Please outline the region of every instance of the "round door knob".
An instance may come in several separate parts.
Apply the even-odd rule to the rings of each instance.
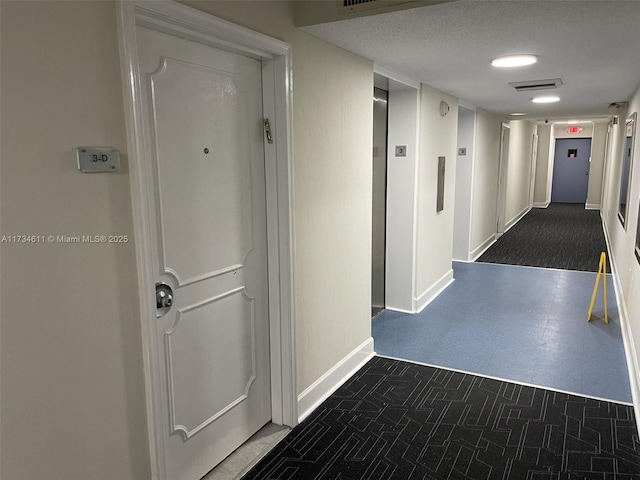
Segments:
[[[173,303],[173,292],[170,286],[164,283],[157,283],[156,286],[156,298],[157,316],[158,318],[164,316],[170,309]]]
[[[172,303],[172,294],[167,291],[163,289],[161,290],[157,290],[156,294],[156,298],[157,308],[159,308],[170,307]]]

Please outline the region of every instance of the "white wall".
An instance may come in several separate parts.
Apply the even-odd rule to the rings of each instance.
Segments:
[[[640,111],[640,88],[638,88],[629,103],[628,112],[622,115],[619,125],[613,126],[610,138],[610,158],[607,164],[606,183],[604,187],[603,206],[602,213],[609,246],[610,260],[613,264],[619,302],[623,324],[629,365],[632,373],[632,392],[637,413],[640,409],[640,392],[638,380],[640,379],[639,357],[640,333],[640,266],[634,254],[634,247],[638,225],[640,193],[640,142],[638,138],[640,129],[636,129],[635,144],[632,171],[632,178],[626,228],[622,226],[617,215],[620,186],[622,153],[625,136],[625,119],[627,114]]]
[[[500,158],[500,149],[502,126],[506,119],[478,108],[475,115],[475,138],[473,152],[473,160],[465,165],[460,163],[466,157],[459,157],[457,167],[456,201],[463,201],[466,205],[456,205],[456,211],[454,246],[454,258],[466,261],[474,261],[496,240]],[[537,131],[536,124],[528,120],[510,121],[508,161],[504,184],[505,206],[505,223],[508,228],[516,223],[530,209],[531,180],[533,136]],[[466,132],[471,122],[461,108],[459,141],[471,142]],[[465,247],[465,234],[469,239]],[[465,231],[468,225],[470,230]]]
[[[459,106],[458,117],[458,129],[457,148],[466,148],[466,155],[457,155],[456,162],[454,229],[453,258],[459,261],[470,261],[470,255],[471,196],[472,190],[474,154],[475,120],[476,112]]]
[[[126,152],[124,120],[114,2],[2,2],[1,6],[2,80],[2,153],[1,175],[2,235],[128,235],[131,241],[125,244],[1,244],[3,285],[1,301],[2,408],[1,417],[2,479],[10,480],[149,479],[149,471],[140,330],[127,156],[121,173],[83,174],[76,169],[75,150],[79,145],[107,145]]]
[[[296,309],[297,373],[298,392],[302,392],[344,357],[370,337],[371,273],[371,175],[373,64],[369,61],[329,44],[295,28],[293,18],[293,5],[286,1],[238,1],[183,1],[201,10],[291,43],[293,68],[294,210],[296,253]]]
[[[371,335],[370,310],[371,300],[371,175],[373,63],[298,31],[293,44],[294,72],[294,166],[296,261],[296,309],[298,390],[304,390]]]
[[[419,91],[409,87],[403,88],[396,82],[391,81],[389,91],[388,116],[387,216],[386,300],[386,307],[395,310],[413,312],[415,245],[416,180],[418,156],[417,141]],[[407,157],[395,157],[395,145],[407,145]]]
[[[498,177],[500,158],[500,150],[501,126],[504,118],[478,108],[476,118],[476,130],[475,151],[473,171],[472,211],[471,220],[471,243],[470,248],[473,261],[484,249],[494,241],[497,228],[497,203]]]
[[[591,209],[600,209],[601,201],[605,158],[606,138],[609,124],[605,123],[595,123],[593,127],[591,150],[591,159],[589,173],[589,179],[586,206]]]
[[[591,160],[589,174],[589,180],[586,207],[592,209],[600,209],[604,169],[606,138],[608,126],[606,123],[594,123],[590,124],[581,124],[584,130],[578,134],[571,134],[566,131],[567,125],[538,125],[539,144],[538,149],[534,194],[534,207],[544,207],[548,206],[551,194],[553,158],[555,150],[555,139],[560,138],[592,138],[591,151]]]
[[[538,135],[538,143],[534,191],[534,207],[544,207],[548,206],[548,200],[549,195],[548,188],[548,180],[550,160],[549,156],[550,152],[552,124],[540,124],[537,129]]]
[[[511,226],[529,210],[531,175],[531,159],[533,136],[536,132],[536,124],[527,120],[511,120],[510,124],[509,159],[507,169],[505,215],[505,223],[507,227]]]
[[[458,112],[457,99],[432,88],[426,85],[422,85],[420,113],[420,143],[418,184],[419,188],[418,201],[417,246],[415,309],[419,310],[452,281],[452,257],[454,208],[455,170]],[[438,156],[446,156],[444,210],[436,213],[436,204]],[[440,116],[440,104],[444,99],[450,106],[450,111],[445,117]]]
[[[148,480],[149,465],[134,248],[133,241],[123,245],[1,245],[3,286],[1,302],[2,479],[11,480]],[[110,145],[126,151],[123,106],[114,2],[1,2],[3,160],[1,165],[2,234],[133,234],[128,168],[117,174],[81,174],[75,168],[74,149],[80,145]],[[371,211],[371,172],[373,63],[294,29],[290,2],[193,2],[198,8],[286,41],[292,44],[293,70],[294,192],[295,196],[297,380],[300,393],[370,337]]]

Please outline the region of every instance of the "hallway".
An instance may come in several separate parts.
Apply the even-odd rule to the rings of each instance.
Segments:
[[[377,354],[573,393],[621,402],[632,402],[625,352],[612,277],[607,275],[609,324],[605,324],[602,284],[599,289],[592,322],[585,321],[595,282],[599,252],[607,250],[600,215],[577,204],[553,204],[547,209],[533,209],[488,249],[476,263],[454,262],[454,283],[417,315],[386,311],[373,319],[372,330]]]
[[[552,203],[546,208],[536,208],[531,210],[517,223],[503,235],[485,252],[478,258],[477,262],[537,267],[576,271],[597,272],[600,252],[608,252],[599,211],[585,209],[583,204],[559,203]]]
[[[455,282],[420,313],[413,315],[385,310],[371,321],[377,355],[350,378],[242,478],[247,480],[326,478],[444,479],[553,478],[637,478],[638,458],[632,400],[619,319],[612,287],[608,289],[609,323],[605,325],[602,292],[597,299],[592,322],[585,321],[596,273],[498,264],[454,262]]]
[[[204,446],[194,461],[176,461],[176,450],[205,443],[229,445],[229,437],[243,428],[245,398],[260,388],[272,423],[295,428],[378,351],[390,355],[415,355],[415,360],[507,377],[628,401],[627,364],[635,410],[640,411],[640,152],[636,126],[640,104],[640,50],[631,48],[639,39],[639,1],[341,0],[329,2],[292,0],[36,1],[0,0],[3,86],[1,298],[0,477],[12,480],[196,480],[217,462]],[[546,207],[551,200],[555,153],[575,158],[555,140],[592,137],[586,208],[600,213],[605,227],[618,305],[611,324],[585,321],[593,274],[462,263],[472,261],[532,207]],[[385,308],[422,314],[410,317],[389,312],[371,322],[373,91],[380,77],[387,79],[387,198]],[[86,147],[118,152],[91,174],[77,160]],[[173,289],[171,314],[158,321],[157,283]],[[176,247],[173,241],[194,240],[211,262],[199,262],[192,249]],[[536,63],[505,68],[501,62],[521,53]],[[186,144],[162,140],[177,120]],[[207,118],[188,128],[186,104]],[[252,71],[249,83],[235,75],[236,59]],[[247,320],[223,329],[228,310]],[[259,289],[237,280],[245,274],[260,276]],[[227,374],[235,389],[213,384]],[[217,435],[212,433],[224,417],[230,425]],[[268,360],[252,355],[259,343]],[[172,235],[162,237],[158,228],[171,226]],[[162,53],[165,43],[176,44],[176,51]],[[362,453],[376,437],[366,435]],[[223,110],[210,105],[224,96]],[[227,178],[221,191],[210,186]],[[379,337],[385,321],[392,331]],[[247,151],[258,159],[249,168]],[[161,310],[170,298],[160,295]],[[233,231],[241,241],[226,240]],[[387,352],[384,339],[395,340]],[[202,94],[215,84],[214,95]]]
[[[454,266],[455,282],[419,314],[411,315],[386,310],[372,321],[372,330],[377,354],[551,389],[622,402],[632,402],[619,318],[610,276],[608,282],[609,325],[597,318],[587,323],[586,316],[595,280],[595,273],[476,263],[467,264],[456,262]],[[598,318],[603,318],[601,286],[594,311]]]

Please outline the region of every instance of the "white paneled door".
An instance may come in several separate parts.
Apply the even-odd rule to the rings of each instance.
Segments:
[[[155,281],[162,285],[163,293],[158,295],[158,302],[165,304],[166,314],[157,318],[157,370],[162,402],[162,421],[166,478],[185,480],[199,479],[271,419],[267,269],[264,147],[263,142],[261,61],[138,26],[137,31],[139,59],[149,156],[147,183]]]

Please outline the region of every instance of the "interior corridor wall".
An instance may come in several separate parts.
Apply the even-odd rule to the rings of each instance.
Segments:
[[[476,129],[475,152],[473,171],[473,182],[471,224],[471,241],[470,245],[472,260],[476,257],[489,245],[494,241],[497,228],[497,198],[499,171],[500,153],[501,126],[505,119],[499,116],[478,108],[476,115]]]
[[[589,180],[586,207],[590,209],[600,209],[603,181],[605,156],[606,140],[608,129],[608,123],[594,123],[593,130],[591,150],[591,159],[589,171]]]
[[[539,124],[537,128],[538,136],[538,143],[534,190],[534,207],[544,207],[548,206],[550,195],[548,188],[549,170],[550,148],[552,125],[548,124]]]
[[[418,158],[417,145],[419,91],[415,88],[403,87],[397,82],[390,81],[388,103],[387,202],[386,273],[386,308],[395,310],[409,312],[413,312],[413,305],[415,250],[415,212],[416,174]],[[400,157],[395,156],[395,145],[407,145],[406,156]]]
[[[458,115],[458,99],[426,85],[422,85],[421,91],[420,126],[420,146],[418,180],[417,239],[416,286],[415,299],[418,310],[453,280],[452,263],[455,173]],[[438,156],[446,156],[446,166],[444,192],[444,209],[440,212],[436,211],[438,164]],[[440,116],[440,105],[443,100],[451,106],[448,115]]]
[[[505,214],[505,223],[507,227],[511,226],[529,210],[530,189],[531,181],[531,158],[533,143],[533,135],[537,132],[536,123],[526,120],[510,120],[509,155],[507,170]]]
[[[639,366],[640,326],[640,266],[634,254],[634,247],[638,225],[640,194],[640,143],[638,139],[639,129],[636,130],[632,169],[632,179],[626,225],[625,229],[618,218],[618,208],[623,147],[625,140],[625,119],[627,115],[637,111],[640,115],[640,88],[638,88],[630,100],[627,111],[621,115],[619,124],[612,126],[610,141],[610,156],[607,166],[606,182],[604,190],[602,214],[610,247],[610,260],[613,264],[617,283],[623,304],[619,306],[626,315],[629,344],[628,353],[630,357],[632,374],[632,391],[637,412],[640,408],[640,392],[639,388],[640,372]]]
[[[457,143],[458,149],[462,148],[466,149],[465,155],[457,154],[456,162],[454,230],[453,259],[460,261],[469,261],[470,245],[471,199],[473,176],[475,125],[476,112],[459,106],[458,113],[458,134]]]
[[[81,145],[113,146],[125,154],[127,149],[116,23],[115,2],[19,2],[1,1],[1,39],[2,127],[0,193],[2,235],[44,235],[44,243],[2,243],[1,342],[1,440],[2,458],[0,477],[7,480],[113,480],[149,479],[150,473],[146,423],[140,325],[129,174],[126,155],[121,172],[85,175],[76,168],[75,149]],[[124,235],[129,242],[112,244],[61,243],[55,237],[80,235]]]
[[[539,141],[536,168],[534,195],[534,207],[547,207],[551,196],[552,164],[552,156],[555,151],[555,140],[559,138],[571,138],[577,136],[566,131],[566,125],[555,125],[539,124],[538,129]],[[592,137],[591,154],[591,161],[589,171],[589,179],[586,208],[596,209],[600,208],[603,182],[606,140],[608,127],[606,123],[583,124],[583,131],[576,135],[580,138]]]
[[[300,31],[294,31],[284,39],[292,44],[294,96],[293,102],[294,174],[294,202],[296,301],[295,316],[296,320],[297,380],[299,394],[371,336],[370,310],[371,282],[372,128],[373,63]]]
[[[123,170],[115,174],[82,174],[76,169],[74,151],[78,145],[110,145],[126,153],[122,88],[114,1],[18,2],[1,1],[2,110],[1,227],[3,235],[128,234],[129,243],[108,245],[2,244],[1,351],[2,478],[62,480],[145,480],[150,478],[140,331],[129,175],[126,156]],[[194,3],[194,7],[288,42],[292,45],[294,98],[293,103],[296,284],[297,385],[300,393],[370,337],[371,146],[373,63],[295,29],[291,2],[205,2]]]

